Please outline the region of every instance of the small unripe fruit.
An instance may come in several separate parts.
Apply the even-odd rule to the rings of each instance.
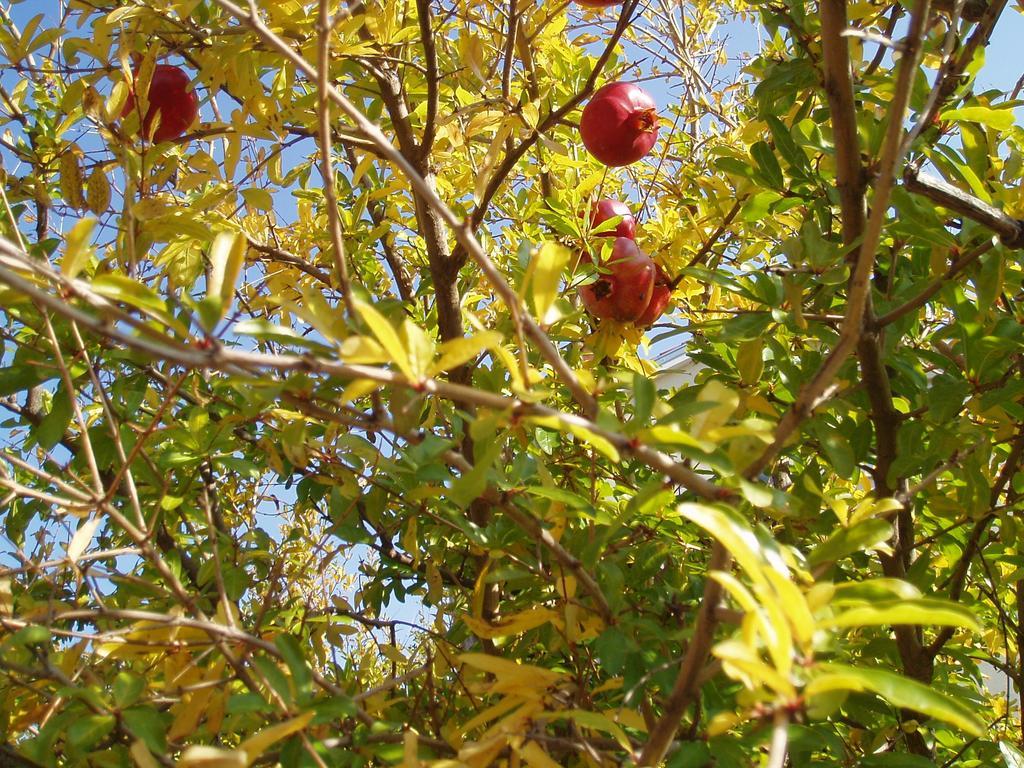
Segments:
[[[605,198],[595,203],[591,212],[591,229],[595,228],[604,222],[615,217],[621,217],[620,221],[614,230],[597,233],[599,237],[624,237],[635,240],[636,221],[629,207],[623,202]]]
[[[148,91],[148,110],[142,121],[142,134],[156,143],[180,138],[195,121],[198,115],[198,98],[195,92],[189,89],[190,77],[177,66],[162,64],[155,67]],[[133,84],[121,116],[127,116],[136,109],[136,103]],[[159,123],[154,132],[150,132],[159,114]]]
[[[597,318],[616,320],[622,322],[634,322],[644,313],[650,302],[656,271],[655,263],[630,238],[620,237],[615,240],[610,257],[604,265],[605,270],[594,283],[580,287],[579,294],[587,310]]]
[[[636,162],[649,154],[657,139],[659,127],[656,104],[649,94],[637,85],[626,82],[613,82],[604,86],[596,92],[584,109],[581,117],[580,128],[582,139],[587,149],[597,160],[610,167],[624,166]]]

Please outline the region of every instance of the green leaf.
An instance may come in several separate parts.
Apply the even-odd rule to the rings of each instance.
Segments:
[[[765,218],[768,214],[773,204],[782,198],[777,192],[766,190],[757,193],[751,196],[744,204],[741,211],[741,218],[744,222],[751,223],[759,221]]]
[[[457,505],[461,508],[465,508],[486,489],[488,474],[494,462],[500,454],[504,442],[496,436],[486,443],[486,450],[477,457],[477,461],[471,470],[457,478],[452,484],[448,496]]]
[[[282,634],[275,638],[274,643],[288,667],[290,671],[300,702],[305,700],[311,695],[313,678],[305,659],[305,655],[297,640],[292,635]]]
[[[69,726],[67,734],[69,743],[78,750],[87,751],[98,743],[112,731],[116,724],[116,718],[112,715],[91,715],[77,719]]]
[[[573,508],[580,509],[586,509],[593,506],[590,500],[565,489],[530,485],[523,490],[529,494],[565,504]]]
[[[133,705],[139,698],[146,687],[146,680],[141,676],[124,670],[115,677],[113,684],[113,696],[115,704],[120,710]]]
[[[53,397],[51,409],[35,428],[31,429],[31,434],[40,447],[48,451],[54,447],[64,436],[73,416],[73,410],[71,401],[63,385],[58,388]]]
[[[1015,119],[1012,109],[996,109],[980,106],[974,106],[944,111],[939,118],[944,121],[953,121],[958,122],[963,121],[982,124],[1000,131],[1009,131],[1014,125]]]
[[[758,141],[751,148],[751,154],[768,183],[772,187],[780,190],[784,185],[784,177],[780,166],[773,150],[765,141]]]
[[[188,335],[187,329],[170,311],[165,301],[151,288],[123,274],[111,273],[98,276],[92,281],[92,287],[95,292],[111,300],[129,305],[160,321],[183,337]]]
[[[639,373],[633,373],[633,394],[635,405],[634,421],[639,424],[646,423],[650,418],[656,398],[656,387],[653,381]]]
[[[285,701],[290,703],[292,699],[292,693],[287,678],[277,663],[263,656],[254,656],[252,661],[259,671],[278,695]]]
[[[850,479],[856,466],[856,459],[848,439],[836,426],[824,421],[817,421],[814,426],[814,431],[836,473],[845,479]]]
[[[846,627],[904,625],[921,625],[963,627],[976,632],[981,632],[981,626],[971,611],[955,603],[938,599],[921,598],[909,600],[897,600],[857,606],[841,612],[832,618],[821,622],[822,626],[838,628]]]
[[[892,537],[893,529],[891,524],[882,519],[871,519],[852,527],[839,529],[827,540],[812,551],[808,557],[808,563],[812,568],[825,563],[833,563],[852,553],[869,551]]]
[[[651,445],[684,446],[697,449],[703,452],[709,452],[715,450],[715,444],[709,441],[700,440],[674,426],[660,425],[643,431],[640,435],[644,442]],[[714,408],[716,404],[706,403],[704,411]]]
[[[819,673],[806,687],[804,693],[809,696],[832,690],[868,691],[879,695],[895,707],[911,709],[952,725],[973,736],[981,736],[985,731],[985,724],[971,708],[959,701],[939,692],[934,688],[885,670],[852,667],[846,664],[819,664],[816,669]]]
[[[792,168],[802,170],[807,164],[806,156],[793,140],[791,131],[783,122],[773,115],[765,115],[764,119],[769,126],[776,149]]]

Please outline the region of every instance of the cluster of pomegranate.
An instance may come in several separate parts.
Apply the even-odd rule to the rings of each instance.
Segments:
[[[579,295],[586,309],[596,317],[648,327],[664,313],[671,299],[672,285],[669,277],[635,242],[636,221],[627,205],[619,201],[604,199],[596,203],[591,212],[591,227],[596,226],[614,217],[622,217],[614,231],[598,233],[602,237],[616,237],[610,255],[601,266],[601,274],[596,281],[580,288]],[[583,110],[580,126],[582,140],[589,153],[606,166],[619,167],[635,163],[650,153],[658,138],[658,117],[656,105],[650,95],[636,84],[618,81],[607,84],[596,92]],[[621,0],[576,0],[582,5],[592,8],[604,8],[622,4]],[[591,261],[589,254],[584,254],[583,261]]]
[[[197,118],[199,104],[197,94],[189,88],[190,78],[181,68],[172,65],[160,64],[155,67],[148,90],[148,108],[141,122],[141,134],[155,143],[176,139],[182,136]],[[128,98],[122,111],[122,118],[132,113],[136,108],[134,76],[138,74],[136,69],[133,73],[133,80]],[[154,132],[153,124],[157,124]]]
[[[580,298],[589,312],[596,317],[634,324],[639,327],[649,327],[664,313],[671,299],[672,288],[671,279],[635,242],[636,222],[628,206],[617,200],[603,199],[595,204],[591,212],[591,226],[595,227],[615,217],[622,217],[613,231],[598,233],[598,237],[615,237],[609,258],[602,265],[603,271],[595,282],[582,286],[579,290]],[[590,261],[590,254],[584,254],[584,260]]]

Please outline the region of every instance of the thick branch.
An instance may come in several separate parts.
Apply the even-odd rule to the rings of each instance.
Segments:
[[[1003,211],[985,202],[930,174],[922,173],[911,167],[906,170],[903,177],[904,185],[909,191],[919,194],[949,210],[979,223],[995,232],[1006,247],[1018,249],[1024,248],[1024,221],[1011,217]]]

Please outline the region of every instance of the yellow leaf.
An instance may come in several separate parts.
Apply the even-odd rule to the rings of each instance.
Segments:
[[[87,181],[85,202],[90,211],[98,216],[107,212],[111,201],[111,188],[105,172],[102,167],[97,166],[90,175]]]
[[[235,288],[243,266],[248,246],[245,237],[238,233],[224,231],[217,234],[211,247],[210,256],[211,269],[207,295],[218,300],[219,319],[225,317],[233,302]]]
[[[385,317],[375,307],[354,296],[354,302],[357,310],[364,321],[389,357],[389,361],[395,363],[404,375],[411,380],[416,380],[409,358],[408,354],[397,333]]]
[[[540,322],[544,323],[548,312],[558,295],[561,276],[572,255],[568,248],[560,244],[547,242],[538,249],[532,270],[531,289],[535,315]]]
[[[120,116],[127,101],[129,93],[129,86],[124,80],[118,80],[111,89],[111,93],[104,106],[103,113],[104,120],[109,123],[112,122]]]
[[[740,374],[740,382],[748,387],[759,382],[763,371],[763,361],[764,337],[757,338],[740,343],[737,352],[737,368]]]
[[[523,703],[523,699],[513,696],[508,696],[501,699],[495,704],[483,710],[470,720],[462,725],[462,732],[468,734],[477,728],[500,717],[510,711],[517,708]]]
[[[470,616],[463,616],[462,619],[479,638],[491,639],[521,634],[558,619],[558,614],[553,610],[541,607],[535,607],[513,615],[502,617],[493,622],[489,622]]]
[[[683,503],[676,509],[680,514],[702,528],[711,536],[719,541],[732,555],[740,566],[755,584],[762,584],[766,583],[760,554],[761,548],[753,532],[720,508],[696,503]]]
[[[287,721],[266,728],[242,742],[241,749],[248,758],[247,764],[250,764],[264,753],[269,746],[303,729],[311,721],[316,713],[309,711]]]
[[[458,755],[458,759],[472,768],[487,768],[493,765],[496,757],[507,745],[507,735],[500,734],[484,741],[467,744],[460,749]]]
[[[508,350],[505,346],[499,344],[494,346],[493,351],[496,356],[508,370],[512,384],[512,390],[517,393],[524,392],[526,383],[523,379],[521,369],[513,353]]]
[[[61,264],[61,273],[70,279],[76,277],[87,264],[92,251],[89,246],[91,234],[96,223],[94,218],[83,218],[77,222],[67,234],[65,240],[65,251]]]
[[[415,731],[409,730],[403,736],[403,759],[402,768],[419,768],[420,762],[418,755],[418,735]]]
[[[569,430],[578,438],[589,444],[596,450],[614,462],[618,462],[620,458],[619,452],[612,443],[605,438],[595,433],[584,427],[570,423]]]
[[[756,656],[753,650],[743,642],[736,640],[727,640],[717,645],[712,652],[714,656],[722,660],[727,674],[746,677],[748,685],[769,687],[787,699],[795,699],[796,689],[790,680]]]
[[[697,437],[703,438],[712,430],[724,425],[735,411],[739,403],[738,394],[716,380],[712,380],[705,385],[697,397],[697,402],[714,404],[713,406],[695,416],[691,425],[691,433]]]
[[[76,563],[79,558],[84,552],[91,542],[96,530],[101,522],[101,518],[97,517],[93,517],[86,521],[77,529],[68,546],[66,552],[67,559],[72,563]]]
[[[135,740],[130,748],[130,753],[138,768],[159,768],[159,764],[149,751],[145,743],[140,740]]]
[[[646,721],[640,713],[629,709],[622,708],[617,710],[607,710],[603,714],[612,721],[633,729],[646,733],[647,729]]]
[[[406,318],[403,323],[403,333],[408,351],[410,368],[413,373],[413,378],[417,380],[427,376],[433,361],[435,349],[435,343],[419,325]]]
[[[191,746],[186,748],[177,762],[177,768],[246,768],[249,763],[245,751],[231,750],[208,746]]]
[[[585,710],[566,710],[555,715],[555,717],[565,717],[570,718],[583,727],[601,731],[612,735],[624,750],[631,750],[632,746],[627,735],[619,725],[603,714]]]
[[[62,199],[72,208],[79,209],[85,207],[85,199],[83,193],[84,177],[79,161],[80,151],[76,145],[73,145],[60,156],[58,167],[59,173],[59,185]]]
[[[479,653],[466,653],[459,656],[460,661],[469,666],[494,675],[497,679],[489,688],[491,693],[508,693],[530,699],[538,699],[542,697],[547,688],[563,677],[560,673],[538,667]]]
[[[561,768],[560,764],[550,758],[544,750],[535,741],[531,741],[520,747],[519,752],[525,762],[532,768]]]
[[[440,372],[455,368],[473,359],[484,350],[496,347],[502,340],[502,335],[495,331],[483,331],[473,336],[453,339],[443,343],[439,349],[440,356],[429,369],[429,375],[433,376]]]
[[[391,358],[379,344],[371,338],[363,336],[350,336],[341,343],[340,356],[346,363],[359,364],[373,364],[389,362]]]
[[[172,741],[176,741],[191,735],[196,729],[214,692],[214,688],[204,687],[184,693],[181,699],[171,710],[174,718],[166,737]]]

